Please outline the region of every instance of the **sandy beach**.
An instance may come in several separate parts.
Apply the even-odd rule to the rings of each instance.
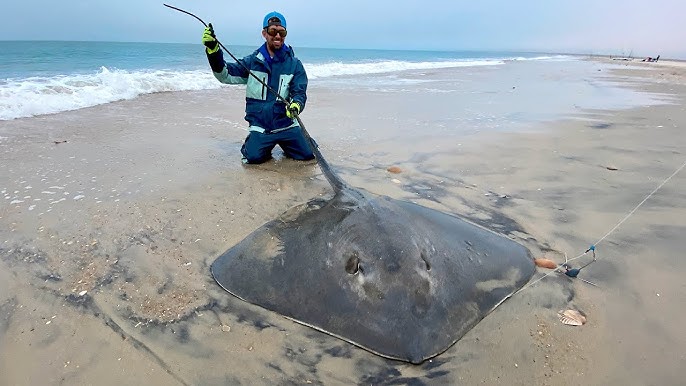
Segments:
[[[681,330],[686,321],[686,264],[681,257],[686,243],[686,169],[672,176],[686,161],[686,65],[671,61],[614,63],[607,57],[591,61],[592,73],[559,75],[604,81],[663,101],[655,105],[610,109],[569,105],[570,114],[550,120],[522,121],[510,130],[450,130],[461,123],[459,102],[428,99],[421,92],[379,93],[369,90],[310,87],[308,107],[301,116],[329,163],[353,186],[461,216],[486,228],[505,232],[539,256],[562,263],[596,245],[597,260],[578,276],[597,286],[554,273],[508,299],[447,351],[419,366],[388,360],[231,296],[215,283],[208,270],[214,259],[266,222],[296,205],[332,193],[316,163],[299,163],[280,157],[261,166],[242,166],[238,152],[245,136],[244,91],[238,88],[159,94],[58,114],[0,122],[0,385],[114,385],[119,384],[180,385],[338,384],[677,385],[686,377],[686,337]],[[493,92],[508,93],[513,102],[492,108],[512,110],[527,83],[494,84]],[[575,327],[561,324],[556,313],[571,308],[585,312],[588,323]],[[460,68],[435,70],[416,75],[428,79],[449,77]],[[547,89],[539,93],[542,104],[566,98]],[[590,260],[589,252],[573,262],[577,266]],[[474,70],[474,77],[489,76],[486,68]],[[539,267],[533,281],[551,271]],[[402,173],[388,173],[389,166],[398,166]]]

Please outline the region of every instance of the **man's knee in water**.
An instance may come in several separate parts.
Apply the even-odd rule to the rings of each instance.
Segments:
[[[260,140],[253,139],[249,136],[246,140],[241,148],[242,160],[243,164],[260,164],[266,162],[272,158],[271,153],[271,148],[274,146],[265,146]]]
[[[268,161],[272,158],[270,153],[257,155],[249,152],[244,149],[243,148],[241,152],[242,154],[242,162],[245,164],[260,164]]]
[[[260,164],[264,163],[268,161],[272,158],[271,156],[267,157],[263,157],[249,158],[244,154],[242,158],[242,163],[245,164]]]
[[[251,160],[244,157],[242,157],[241,160],[242,163],[246,165],[253,165],[262,164],[270,160],[268,159],[270,158],[265,158],[253,159]]]

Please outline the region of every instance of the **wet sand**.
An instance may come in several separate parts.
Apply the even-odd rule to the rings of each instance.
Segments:
[[[3,202],[0,206],[0,384],[193,384],[532,384],[680,384],[686,374],[686,339],[680,329],[686,322],[686,265],[681,258],[686,231],[686,170],[676,175],[631,215],[631,211],[685,162],[686,71],[680,64],[658,63],[627,63],[602,76],[625,87],[663,96],[674,103],[621,110],[579,109],[573,116],[552,122],[532,123],[523,130],[457,133],[448,137],[412,135],[426,125],[411,108],[423,107],[420,94],[385,96],[361,90],[339,92],[313,87],[303,119],[329,162],[349,184],[465,217],[490,229],[505,231],[537,255],[564,262],[564,256],[577,257],[596,241],[598,260],[579,274],[597,287],[555,273],[510,298],[443,354],[418,366],[387,360],[232,297],[216,285],[209,273],[209,263],[258,227],[293,206],[332,193],[316,164],[303,164],[280,158],[259,167],[242,167],[238,151],[244,137],[242,90],[162,94],[61,114],[0,122],[0,190]],[[556,311],[575,307],[588,315],[588,323],[577,328],[560,324]],[[446,106],[425,106],[433,115]],[[401,174],[387,173],[388,166],[399,166]],[[535,279],[550,271],[540,268]],[[587,262],[587,254],[573,264]]]

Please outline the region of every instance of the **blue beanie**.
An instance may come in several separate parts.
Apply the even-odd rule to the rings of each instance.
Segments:
[[[266,28],[272,25],[280,25],[286,28],[286,20],[283,15],[278,12],[274,11],[269,13],[264,17],[263,24],[263,28]]]

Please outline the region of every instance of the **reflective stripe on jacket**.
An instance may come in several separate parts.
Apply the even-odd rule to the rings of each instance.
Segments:
[[[239,60],[243,65],[233,62],[224,62],[222,49],[212,54],[207,54],[209,62],[215,77],[222,83],[231,84],[246,84],[246,112],[245,119],[250,125],[249,130],[264,132],[278,131],[292,127],[297,126],[297,120],[286,117],[286,105],[282,102],[262,84],[253,77],[249,75],[245,68],[249,68],[252,73],[287,100],[299,103],[303,112],[306,102],[306,94],[308,79],[302,63],[294,54],[291,46],[285,46],[274,54],[274,58],[269,58],[265,43],[251,54]]]

